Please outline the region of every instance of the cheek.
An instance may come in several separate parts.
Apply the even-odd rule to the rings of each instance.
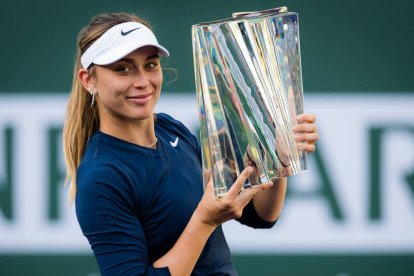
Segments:
[[[100,90],[98,90],[99,98],[104,105],[112,106],[112,107],[116,108],[122,106],[123,99],[124,95],[124,90],[118,85],[119,86],[113,85],[107,85],[100,87]]]
[[[127,89],[129,85],[129,82],[125,80],[123,81],[121,81],[115,78],[113,78],[108,81],[104,83],[102,89],[104,89],[106,93],[118,94]]]
[[[98,92],[101,92],[106,94],[113,95],[117,94],[127,89],[129,84],[130,80],[129,80],[125,78],[120,78],[115,75],[116,74],[110,73],[109,73],[105,71],[105,72],[98,76],[96,85],[97,87]]]
[[[158,91],[161,89],[163,81],[163,77],[161,73],[160,74],[160,75],[155,77],[153,81],[154,85],[156,86]]]

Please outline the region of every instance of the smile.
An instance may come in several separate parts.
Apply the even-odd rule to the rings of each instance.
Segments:
[[[147,103],[152,97],[153,93],[148,93],[146,94],[130,96],[128,96],[127,95],[126,100],[135,104],[142,104],[140,105]]]

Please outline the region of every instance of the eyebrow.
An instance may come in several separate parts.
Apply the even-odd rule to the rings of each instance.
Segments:
[[[159,55],[157,54],[155,54],[150,56],[146,59],[149,60],[155,58],[159,58]]]
[[[121,61],[126,62],[131,64],[134,63],[134,60],[130,58],[123,58],[121,59],[117,62]],[[157,54],[153,54],[155,55],[148,56],[146,59],[146,61],[156,58],[159,58],[159,55]]]

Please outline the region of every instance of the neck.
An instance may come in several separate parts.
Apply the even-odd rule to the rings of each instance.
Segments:
[[[141,146],[148,147],[152,144],[152,148],[156,148],[156,143],[153,142],[156,140],[154,125],[154,117],[150,115],[147,119],[128,121],[112,118],[108,119],[108,118],[100,120],[100,131],[128,142],[136,144]]]

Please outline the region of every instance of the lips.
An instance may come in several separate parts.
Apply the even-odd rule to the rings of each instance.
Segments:
[[[144,104],[150,100],[153,94],[154,93],[145,93],[147,94],[142,94],[130,96],[127,96],[126,99],[131,102],[137,104]]]

